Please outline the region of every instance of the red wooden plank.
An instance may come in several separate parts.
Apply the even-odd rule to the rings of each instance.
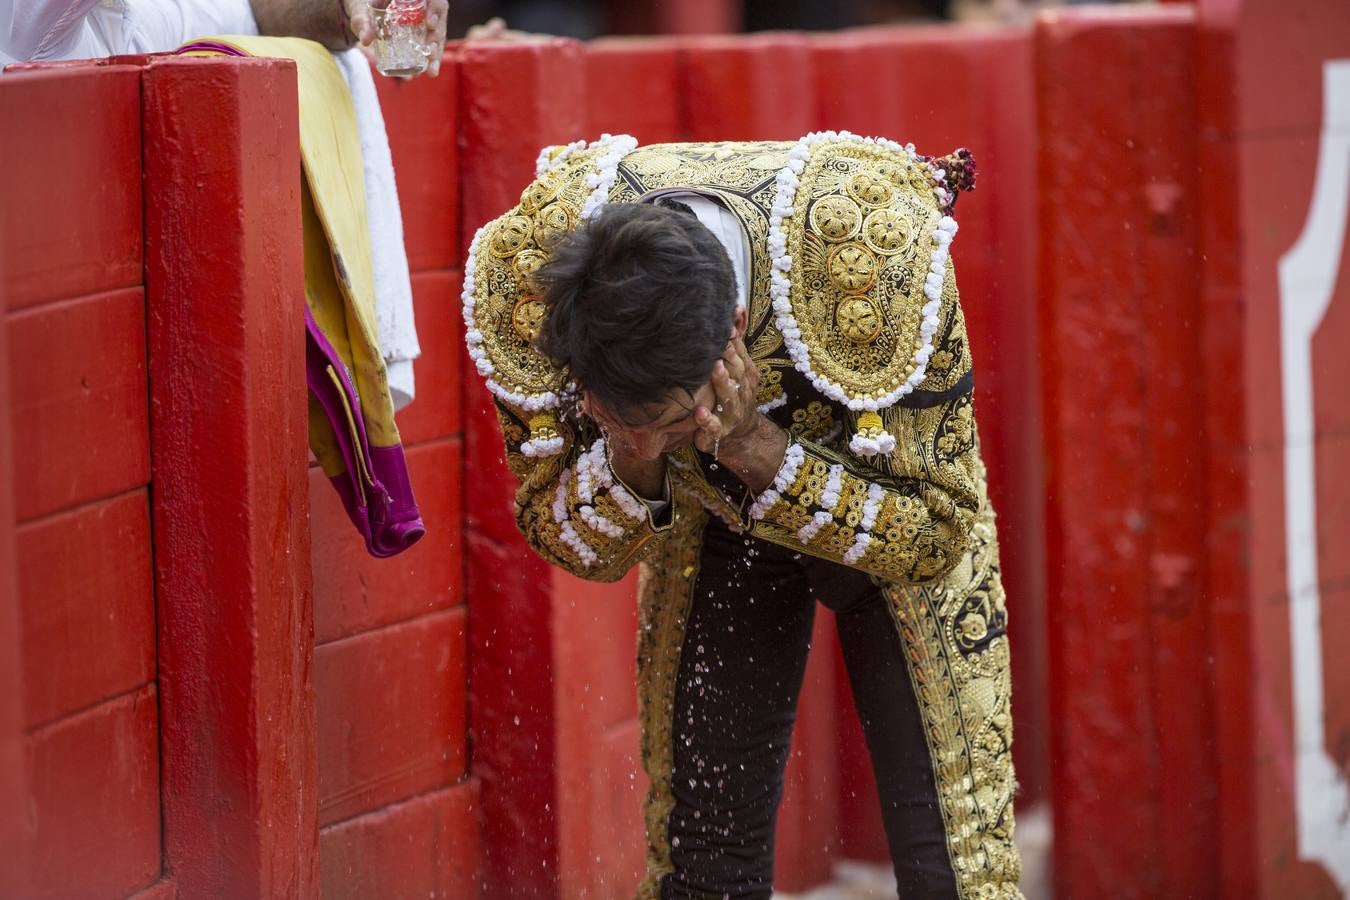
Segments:
[[[1322,65],[1325,60],[1344,59],[1350,51],[1350,8],[1336,0],[1309,0],[1292,7],[1274,0],[1207,0],[1199,5],[1207,36],[1221,44],[1215,56],[1214,86],[1222,86],[1227,97],[1214,96],[1221,104],[1207,113],[1205,123],[1226,136],[1261,137],[1316,129],[1322,118]]]
[[[1056,199],[1041,204],[1043,364],[1049,483],[1047,546],[1054,737],[1055,869],[1057,891],[1073,895],[1159,896],[1162,888],[1156,865],[1156,779],[1152,741],[1138,738],[1152,733],[1147,634],[1146,503],[1141,444],[1146,423],[1136,394],[1144,377],[1131,246],[1113,250],[1118,240],[1146,226],[1144,211],[1135,204],[1140,165],[1126,142],[1135,140],[1131,123],[1117,114],[1130,108],[1133,92],[1126,79],[1087,79],[1091,71],[1131,72],[1132,44],[1120,27],[1060,17],[1042,21],[1036,38],[1043,197]],[[1101,790],[1106,785],[1132,785],[1129,792]],[[1090,160],[1093,167],[1064,165],[1065,160]],[[1102,404],[1103,397],[1120,397],[1121,402]]]
[[[1214,759],[1206,754],[1207,704],[1192,692],[1183,706],[1167,693],[1181,683],[1204,683],[1191,639],[1204,643],[1204,611],[1183,568],[1198,551],[1185,529],[1204,530],[1190,482],[1165,460],[1172,453],[1181,465],[1194,432],[1167,423],[1186,416],[1187,391],[1170,382],[1186,367],[1170,363],[1200,346],[1185,317],[1196,310],[1197,286],[1186,274],[1197,241],[1192,222],[1169,199],[1194,162],[1189,135],[1175,124],[1186,119],[1185,96],[1173,83],[1187,73],[1194,37],[1189,10],[1177,8],[1145,14],[1062,14],[1042,21],[1037,36],[1041,145],[1042,324],[1049,492],[1047,541],[1054,748],[1055,872],[1059,890],[1074,896],[1152,897],[1214,892],[1215,845],[1203,839],[1219,825],[1200,790]],[[1158,291],[1166,292],[1165,314],[1152,304]],[[1103,70],[1125,74],[1106,82],[1092,75]],[[1145,149],[1156,146],[1173,158],[1149,157]],[[1102,785],[1124,785],[1130,791],[1103,791]],[[1148,268],[1162,268],[1166,286]]]
[[[395,169],[409,264],[413,272],[454,267],[460,264],[463,247],[458,228],[459,178],[457,131],[458,125],[458,67],[453,53],[445,56],[439,76],[408,79],[375,77]]]
[[[1252,647],[1253,630],[1248,581],[1248,545],[1251,527],[1245,429],[1247,388],[1243,362],[1242,230],[1241,195],[1232,187],[1238,183],[1238,146],[1226,138],[1216,139],[1204,110],[1220,107],[1231,120],[1231,84],[1210,82],[1218,51],[1231,56],[1231,49],[1203,26],[1199,70],[1201,120],[1207,138],[1199,146],[1200,165],[1207,174],[1198,185],[1204,328],[1200,359],[1201,374],[1206,384],[1227,384],[1228,390],[1205,392],[1203,426],[1206,437],[1204,494],[1207,514],[1205,591],[1210,600],[1210,631],[1214,658],[1212,678],[1216,697],[1226,698],[1215,706],[1215,744],[1229,748],[1249,748],[1256,728],[1256,685]],[[1258,883],[1259,856],[1254,851],[1258,819],[1253,806],[1256,751],[1220,753],[1215,768],[1218,815],[1224,824],[1225,850],[1220,854],[1219,883],[1221,896],[1240,896]]]
[[[147,888],[132,895],[128,900],[177,900],[177,884],[172,878],[164,878]]]
[[[665,38],[603,38],[588,43],[586,49],[587,133],[595,135],[603,133],[631,134],[643,144],[677,141],[680,136],[680,102],[678,94],[678,61],[675,43]]]
[[[152,485],[163,731],[165,856],[184,896],[313,897],[318,891],[315,719],[311,678],[313,621],[306,497],[306,409],[302,309],[302,274],[297,93],[293,62],[274,60],[155,60],[146,71],[147,270],[154,477]]]
[[[416,446],[407,452],[410,475],[428,531],[427,538],[394,559],[376,559],[368,554],[361,536],[352,525],[334,489],[318,467],[310,470],[310,493],[316,642],[324,643],[456,605],[464,602],[461,495],[462,491],[462,448],[457,439]]]
[[[0,430],[0,845],[13,850],[0,855],[0,895],[22,896],[29,892],[28,869],[28,821],[24,812],[27,796],[26,768],[21,737],[23,732],[23,679],[16,567],[13,490],[10,443],[12,431],[9,421],[9,393],[8,334],[0,328],[0,421],[5,427]],[[5,247],[0,243],[0,269],[5,265]]]
[[[9,316],[15,467],[17,475],[15,489],[16,514],[21,521],[84,502],[121,493],[149,482],[149,458],[144,293],[139,287],[28,310]]]
[[[638,624],[636,591],[638,576],[636,568],[621,581],[605,584],[586,581],[561,571],[552,572],[554,680],[559,719],[559,736],[564,745],[577,742],[583,755],[586,742],[604,728],[637,716],[636,675],[636,651]],[[577,703],[584,696],[584,704]]]
[[[1212,774],[1219,754],[1213,735],[1213,696],[1203,691],[1179,691],[1178,685],[1205,684],[1209,676],[1208,656],[1197,649],[1209,646],[1208,611],[1203,594],[1206,509],[1196,501],[1195,466],[1188,449],[1205,439],[1193,399],[1206,390],[1197,367],[1171,363],[1200,356],[1201,300],[1199,274],[1194,263],[1198,240],[1198,215],[1187,194],[1200,177],[1194,128],[1178,129],[1176,123],[1197,121],[1194,19],[1187,8],[1177,8],[1172,15],[1133,37],[1135,53],[1147,53],[1147,64],[1137,65],[1135,116],[1139,126],[1135,141],[1144,170],[1141,190],[1146,221],[1136,239],[1142,265],[1139,274],[1145,330],[1141,352],[1149,364],[1143,402],[1148,421],[1145,450],[1149,510],[1149,642],[1152,659],[1152,701],[1156,710],[1152,739],[1157,748],[1158,782],[1158,853],[1155,864],[1170,896],[1204,896],[1217,894],[1215,833],[1219,826]]]
[[[0,136],[0,195],[5,198],[6,215],[0,222],[0,240],[9,255],[0,289],[10,310],[45,301],[132,286],[142,283],[142,235],[140,73],[136,67],[122,66],[74,68],[6,75],[0,83],[0,108],[5,126]]]
[[[32,864],[35,886],[33,897],[60,900],[79,896],[125,896],[159,879],[161,868],[160,791],[156,693],[153,684],[32,733],[29,739],[30,810],[35,824]]]
[[[641,822],[641,794],[632,794],[633,809],[616,811],[613,800],[616,791],[631,790],[643,776],[636,755],[636,643],[638,630],[636,592],[637,573],[611,585],[587,582],[559,570],[551,573],[553,678],[557,747],[555,762],[559,829],[559,875],[561,896],[605,896],[622,888],[604,881],[615,867],[623,871],[622,860],[643,859],[645,840]],[[625,754],[610,745],[608,735],[617,728],[634,734],[634,744]],[[622,826],[635,821],[639,826],[631,829]]]
[[[680,43],[680,71],[679,92],[682,103],[681,118],[687,139],[699,141],[741,140],[795,140],[815,128],[816,110],[816,86],[810,46],[804,35],[788,33],[767,33],[745,36],[709,36],[683,39]]]
[[[465,610],[454,609],[323,645],[315,653],[315,680],[319,714],[319,816],[322,824],[330,824],[455,782],[466,770],[466,699]]]
[[[595,757],[592,777],[599,789],[594,820],[597,824],[596,846],[602,857],[595,862],[598,885],[597,895],[627,896],[632,894],[644,873],[646,847],[642,805],[650,783],[640,765],[640,723],[635,717],[606,728],[599,740],[600,750]]]
[[[914,142],[920,153],[943,154],[959,146],[968,146],[979,155],[981,139],[986,138],[987,126],[978,116],[1005,87],[986,81],[987,71],[995,62],[983,63],[984,57],[998,54],[1006,42],[1027,39],[1023,29],[962,29],[945,26],[929,26],[845,31],[820,36],[811,43],[818,127],[886,137],[903,143]]]
[[[568,826],[559,830],[560,857],[559,892],[562,897],[632,897],[645,871],[646,844],[642,805],[650,782],[640,767],[640,729],[636,717],[609,727],[596,727],[586,737],[584,747],[577,747],[568,764],[560,792],[560,802],[566,807],[559,816]]]
[[[20,529],[17,536],[18,574],[24,639],[23,658],[26,669],[25,719],[29,729],[131,690],[155,678],[155,621],[148,496],[143,489],[111,500],[29,524]]]
[[[480,857],[479,786],[476,779],[468,779],[452,786],[325,828],[321,834],[322,893],[326,900],[364,900],[373,896],[440,897],[470,900],[487,895],[480,892]]]
[[[423,353],[414,363],[417,393],[415,401],[398,414],[397,423],[405,447],[462,432],[463,322],[460,310],[462,281],[460,272],[425,272],[413,275],[412,282],[419,342]]]
[[[471,710],[474,737],[473,768],[481,779],[484,822],[484,894],[497,899],[558,897],[558,830],[558,785],[554,763],[557,749],[550,612],[552,606],[550,568],[523,543],[513,517],[513,498],[517,483],[504,464],[502,440],[482,380],[464,377],[466,471],[474,474],[465,484]],[[497,46],[469,43],[461,49],[463,212],[464,236],[515,205],[532,176],[539,147],[576,140],[584,130],[585,90],[579,44],[552,39],[535,43]]]

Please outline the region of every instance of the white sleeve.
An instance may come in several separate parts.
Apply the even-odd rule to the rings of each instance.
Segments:
[[[737,287],[737,305],[742,308],[746,306],[749,287],[749,244],[743,228],[734,214],[719,203],[699,194],[690,192],[663,192],[662,196],[677,200],[689,206],[701,223],[715,236],[725,249],[732,264]]]
[[[125,0],[128,14],[133,23],[135,52],[159,52],[168,51],[195,39],[216,35],[257,35],[258,28],[252,12],[250,0]]]
[[[14,61],[64,57],[78,41],[85,17],[98,4],[100,0],[0,0],[0,54]]]

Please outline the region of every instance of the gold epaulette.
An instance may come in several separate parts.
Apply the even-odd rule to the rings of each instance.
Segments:
[[[777,178],[777,193],[770,220],[769,244],[774,269],[770,291],[777,325],[789,356],[820,393],[847,406],[857,421],[850,447],[856,455],[890,454],[896,438],[887,432],[880,413],[911,393],[924,381],[938,325],[944,283],[949,276],[948,248],[958,226],[948,213],[954,198],[941,165],[891,141],[832,132],[808,134],[791,150],[789,166]]]
[[[559,239],[586,220],[594,217],[606,202],[616,176],[619,162],[638,145],[632,137],[604,135],[597,141],[545,148],[539,158],[535,180],[524,190],[518,205],[481,228],[473,239],[465,265],[462,300],[468,350],[493,396],[529,414],[530,437],[521,447],[527,456],[547,456],[561,452],[563,445],[556,412],[568,387],[555,367],[532,346],[547,308],[531,278],[548,260]]]

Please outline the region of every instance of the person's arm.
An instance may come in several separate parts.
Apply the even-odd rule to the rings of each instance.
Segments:
[[[548,456],[527,456],[523,449],[528,433],[528,414],[499,401],[495,404],[506,444],[506,462],[521,483],[515,498],[515,516],[520,530],[533,549],[550,562],[584,579],[607,582],[619,580],[653,545],[668,533],[673,522],[673,510],[665,512],[663,524],[657,525],[647,504],[614,473],[604,439],[588,427],[559,426],[564,445],[561,453]],[[662,486],[649,496],[661,497]]]
[[[78,30],[87,14],[98,4],[99,0],[27,0],[20,4],[13,0],[0,0],[0,53],[18,61],[63,57],[62,48],[77,39]]]
[[[925,391],[907,399],[922,406],[892,406],[882,416],[887,431],[898,441],[894,453],[865,460],[785,433],[770,423],[778,438],[761,434],[758,444],[744,444],[745,458],[727,460],[752,490],[766,483],[751,505],[752,533],[773,542],[854,567],[887,580],[921,582],[941,577],[958,564],[970,545],[970,535],[982,502],[979,484],[982,475],[973,412],[969,352],[954,280],[949,274]]]
[[[348,12],[348,5],[364,10],[365,0],[249,0],[261,35],[301,37],[316,41],[331,49],[343,49],[353,45],[359,36],[352,29],[353,18]]]

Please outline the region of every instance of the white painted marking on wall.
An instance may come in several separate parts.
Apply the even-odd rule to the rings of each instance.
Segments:
[[[1321,863],[1345,895],[1350,897],[1350,784],[1325,749],[1323,681],[1315,483],[1315,458],[1311,356],[1312,339],[1329,306],[1340,266],[1350,203],[1350,63],[1349,59],[1324,63],[1324,115],[1311,209],[1299,238],[1279,262],[1282,395],[1284,411],[1284,459],[1287,571],[1291,634],[1291,660],[1294,689],[1296,803],[1299,857]]]

